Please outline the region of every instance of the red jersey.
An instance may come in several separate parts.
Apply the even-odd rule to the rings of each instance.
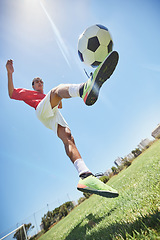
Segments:
[[[30,106],[36,109],[38,105],[41,101],[46,95],[37,91],[29,90],[21,88],[17,88],[19,89],[14,89],[12,96],[12,99],[19,100],[23,101]]]

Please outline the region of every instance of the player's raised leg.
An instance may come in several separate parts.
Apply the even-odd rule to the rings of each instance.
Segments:
[[[84,84],[61,84],[51,90],[50,97],[50,102],[53,109],[55,106],[59,105],[60,102],[63,98],[68,99],[66,98],[76,97],[80,97],[80,90],[83,85]]]
[[[82,97],[82,98],[85,103],[85,104],[89,106],[94,104],[97,101],[100,89],[105,81],[110,78],[114,71],[118,62],[119,56],[117,52],[113,50],[94,72],[91,76],[86,83],[78,84],[62,84],[51,90],[51,96],[50,100],[52,108],[53,108],[58,105],[63,98],[78,97]]]

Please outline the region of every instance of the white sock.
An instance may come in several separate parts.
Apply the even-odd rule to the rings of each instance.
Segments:
[[[84,159],[77,159],[74,163],[74,165],[78,172],[79,176],[83,173],[90,172],[90,171],[85,164],[83,160]]]
[[[81,84],[69,84],[69,95],[72,97],[79,97],[80,96],[79,91]]]

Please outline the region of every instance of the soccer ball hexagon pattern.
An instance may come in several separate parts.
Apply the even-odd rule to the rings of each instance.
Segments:
[[[113,42],[110,34],[108,30],[105,26],[97,24],[98,25],[94,25],[86,29],[80,36],[78,42],[78,54],[80,58],[80,60],[89,66],[96,67],[103,61],[112,50],[113,46]]]

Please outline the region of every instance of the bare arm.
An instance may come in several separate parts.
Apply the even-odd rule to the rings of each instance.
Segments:
[[[14,88],[13,79],[13,74],[14,70],[13,65],[13,59],[12,61],[11,59],[7,61],[6,66],[8,77],[8,92],[10,99],[12,96]]]

